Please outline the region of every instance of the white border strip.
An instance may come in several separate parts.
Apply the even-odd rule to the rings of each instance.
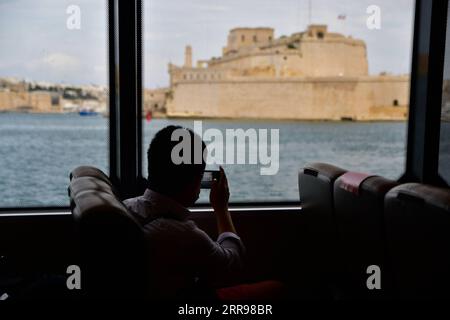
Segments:
[[[282,207],[284,206],[275,207],[277,206],[271,206],[269,207],[247,207],[229,208],[229,212],[259,212],[282,211],[300,211],[302,210],[301,206],[296,207],[294,206]],[[48,216],[64,216],[71,215],[71,211],[61,211],[57,212],[34,212],[14,213],[10,212],[0,213],[0,218],[5,217],[25,217]],[[192,208],[188,211],[195,214],[195,213],[214,212],[213,208]]]
[[[0,218],[5,217],[18,217],[37,216],[62,216],[69,215],[73,214],[69,211],[63,211],[59,212],[38,212],[10,213],[7,212],[3,213],[0,212]]]
[[[231,212],[246,212],[251,211],[249,212],[266,211],[264,212],[271,211],[300,211],[302,210],[301,206],[295,207],[292,206],[288,207],[279,206],[281,207],[276,207],[270,206],[272,207],[247,207],[229,208],[230,213]],[[213,212],[215,211],[211,208],[193,208],[189,210],[192,213]]]

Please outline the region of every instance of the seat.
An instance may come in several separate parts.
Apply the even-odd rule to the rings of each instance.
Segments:
[[[71,208],[79,239],[79,248],[82,288],[83,296],[89,298],[114,298],[118,299],[137,298],[143,298],[147,296],[146,288],[148,284],[148,263],[146,259],[146,248],[143,233],[139,225],[126,208],[117,198],[106,175],[96,168],[76,168],[72,173],[69,191],[71,198]]]
[[[394,298],[450,298],[450,292],[450,194],[450,190],[414,183],[409,183],[394,188],[386,195],[385,204],[385,214],[388,255],[391,263]]]
[[[335,256],[335,245],[337,237],[334,213],[333,189],[335,180],[347,171],[332,165],[321,163],[312,163],[304,167],[299,173],[298,179],[299,187],[300,199],[302,207],[302,218],[301,223],[303,228],[302,243],[300,243],[300,251],[303,262],[303,271],[304,277],[302,285],[318,290],[319,296],[324,292],[332,293],[332,287],[336,257]]]
[[[372,265],[376,265],[385,270],[385,248],[384,213],[384,197],[388,191],[398,185],[397,182],[380,177],[362,173],[348,172],[337,178],[334,187],[334,197],[336,220],[339,238],[339,273],[337,281],[340,298],[345,299],[366,299],[383,297],[385,291],[369,290],[366,285],[367,275],[367,268]]]

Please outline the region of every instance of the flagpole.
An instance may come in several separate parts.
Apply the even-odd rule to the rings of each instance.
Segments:
[[[309,25],[311,25],[312,19],[312,5],[311,0],[309,0],[309,10],[308,8],[309,16]]]

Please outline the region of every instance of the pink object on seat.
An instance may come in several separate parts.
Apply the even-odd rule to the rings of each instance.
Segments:
[[[340,177],[340,188],[345,190],[356,195],[360,195],[359,194],[360,185],[367,179],[374,176],[369,174],[364,173],[352,172],[347,172]]]
[[[254,300],[278,300],[282,299],[285,292],[285,288],[284,284],[278,281],[269,280],[250,284],[243,284],[231,287],[223,288],[216,290],[217,297],[223,301],[231,301]]]

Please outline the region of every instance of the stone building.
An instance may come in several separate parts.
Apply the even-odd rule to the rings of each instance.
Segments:
[[[184,66],[169,65],[170,88],[165,105],[168,116],[178,117],[245,118],[292,119],[303,120],[404,120],[407,116],[407,106],[409,99],[409,76],[369,75],[368,69],[367,49],[364,41],[355,39],[340,34],[329,32],[326,25],[310,25],[306,31],[278,38],[274,38],[274,30],[270,28],[237,28],[230,31],[227,45],[223,48],[221,57],[200,61],[194,66],[192,59],[192,47],[186,46]]]
[[[0,90],[0,111],[12,111],[27,112],[46,113],[61,112],[61,108],[58,95],[49,92],[43,91],[22,91]]]

